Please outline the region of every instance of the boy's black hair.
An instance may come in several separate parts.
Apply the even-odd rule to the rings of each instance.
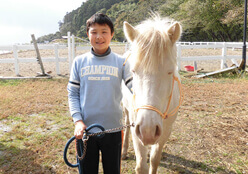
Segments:
[[[102,25],[106,24],[107,25],[110,27],[111,31],[112,34],[114,31],[114,27],[112,22],[110,18],[106,15],[102,13],[97,13],[95,14],[88,19],[86,23],[87,30],[87,34],[88,33],[90,26],[94,25],[96,23]]]

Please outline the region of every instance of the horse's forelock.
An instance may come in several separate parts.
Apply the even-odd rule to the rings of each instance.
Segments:
[[[139,32],[139,34],[134,45],[137,55],[136,56],[136,66],[141,66],[143,70],[144,71],[150,73],[156,73],[158,70],[158,66],[164,64],[166,60],[165,58],[167,57],[171,59],[175,66],[177,60],[173,60],[176,58],[174,54],[175,51],[166,33],[166,28],[168,24],[169,27],[167,20],[162,20],[158,18],[157,18],[153,20],[148,20],[137,26],[136,28]]]

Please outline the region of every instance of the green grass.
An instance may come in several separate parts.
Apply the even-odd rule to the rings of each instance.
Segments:
[[[0,86],[17,86],[21,83],[23,82],[19,80],[0,80]]]
[[[62,153],[66,140],[70,138],[73,134],[73,124],[71,119],[66,113],[62,114],[59,114],[55,116],[51,114],[46,114],[42,113],[40,117],[39,113],[35,116],[23,115],[19,116],[26,119],[24,123],[21,119],[16,120],[10,119],[5,124],[10,124],[11,122],[15,124],[12,128],[12,130],[4,134],[4,136],[0,137],[0,150],[5,152],[6,156],[1,160],[5,167],[0,169],[5,173],[15,173],[16,169],[20,172],[30,171],[34,171],[37,169],[37,173],[49,173],[49,167],[58,165],[63,167],[57,171],[62,174],[66,170],[66,166],[64,165],[63,161],[58,159],[62,158]],[[27,170],[23,165],[23,161],[27,161],[25,163],[35,164],[39,164],[38,169],[36,165],[30,165]],[[51,120],[56,120],[56,122],[51,121],[47,122],[47,117]],[[13,155],[17,158],[12,158]]]

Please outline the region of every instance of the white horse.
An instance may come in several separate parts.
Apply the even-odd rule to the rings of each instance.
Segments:
[[[176,56],[176,41],[180,38],[181,32],[181,27],[179,23],[171,21],[167,19],[162,19],[158,16],[156,16],[151,19],[145,21],[136,27],[131,26],[128,22],[124,22],[124,32],[126,37],[131,44],[131,51],[128,60],[130,61],[131,69],[133,72],[133,95],[127,90],[123,89],[123,104],[125,108],[124,112],[128,115],[126,118],[126,124],[134,123],[136,127],[132,127],[131,130],[136,158],[136,173],[143,174],[155,174],[159,165],[163,146],[168,139],[171,133],[173,123],[177,116],[179,107],[182,101],[181,86],[176,64],[177,63]],[[128,138],[129,130],[125,131],[123,150],[123,158],[125,158],[128,146]],[[151,145],[150,162],[150,169],[147,164],[147,145]]]

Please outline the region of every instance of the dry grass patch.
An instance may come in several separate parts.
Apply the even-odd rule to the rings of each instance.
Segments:
[[[52,113],[63,112],[67,110],[67,93],[66,89],[67,81],[67,80],[63,79],[59,80],[36,80],[14,81],[16,80],[10,81],[0,81],[0,92],[1,100],[0,109],[2,112],[0,116],[0,120],[9,116],[15,116],[19,114],[30,114],[42,112],[47,113]]]
[[[248,80],[226,79],[189,79],[183,78],[183,87],[185,95],[185,99],[181,108],[178,118],[175,123],[172,134],[163,151],[158,173],[202,173],[206,174],[211,173],[235,173],[240,174],[247,173],[248,169],[248,159],[247,155],[248,147],[248,101]],[[33,173],[37,174],[66,173],[76,174],[78,170],[67,167],[63,160],[63,152],[65,144],[72,135],[74,127],[71,118],[68,113],[67,96],[66,88],[68,79],[52,79],[48,80],[1,81],[0,82],[0,112],[0,174]],[[131,141],[127,160],[122,161],[122,173],[134,174],[135,165],[135,156]],[[75,160],[75,146],[69,150],[69,159],[73,161],[73,157]]]
[[[0,173],[6,174],[17,173],[58,173],[56,172],[63,173],[67,168],[64,164],[62,157],[63,149],[66,141],[73,134],[73,125],[71,117],[68,116],[67,95],[66,87],[68,79],[59,79],[57,80],[35,80],[13,81],[0,81],[0,93],[1,97],[0,110],[3,111],[0,116],[0,131],[4,133],[0,137],[0,150],[1,154],[0,161]]]
[[[248,124],[248,101],[248,80],[233,80],[229,79],[223,80],[208,80],[200,80],[184,81],[185,99],[182,108],[181,106],[179,117],[175,124],[172,135],[165,152],[165,158],[173,160],[171,161],[184,171],[193,171],[197,173],[246,173],[248,170],[248,160],[247,156],[248,146],[248,132],[247,128]]]

